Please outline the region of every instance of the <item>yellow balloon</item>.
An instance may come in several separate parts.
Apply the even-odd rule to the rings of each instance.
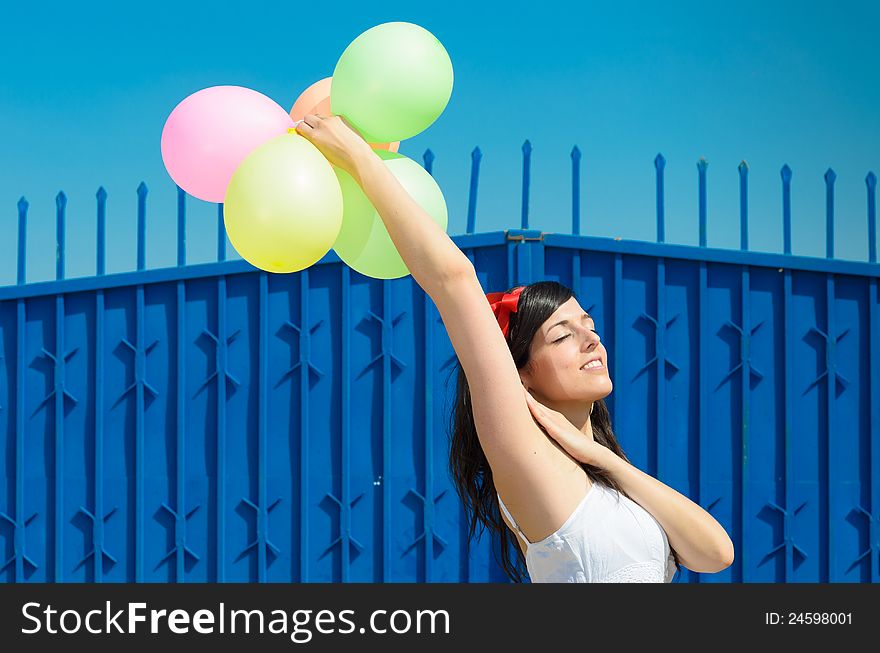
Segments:
[[[306,139],[294,132],[271,139],[250,153],[235,171],[227,188],[224,203],[224,222],[229,239],[236,251],[255,267],[269,272],[288,273],[305,269],[320,260],[330,250],[341,229],[343,213],[342,193],[333,168],[319,150]]]
[[[333,248],[342,261],[358,272],[368,277],[380,279],[397,279],[410,273],[397,250],[380,216],[354,179],[347,172],[334,167],[342,191],[344,208],[342,227]],[[445,232],[448,222],[447,207],[441,190],[431,175],[418,163],[401,154],[382,150],[374,150],[409,194]]]

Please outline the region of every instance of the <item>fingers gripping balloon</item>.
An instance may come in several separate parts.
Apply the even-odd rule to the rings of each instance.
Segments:
[[[297,99],[290,111],[290,115],[295,125],[301,123],[303,118],[307,115],[332,115],[331,106],[331,86],[332,78],[328,77],[316,82],[306,89]],[[399,148],[399,141],[381,143],[371,143],[372,148],[397,152]]]

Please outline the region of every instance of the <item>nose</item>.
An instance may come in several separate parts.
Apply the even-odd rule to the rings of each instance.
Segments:
[[[599,344],[601,340],[599,335],[595,331],[591,329],[585,329],[586,334],[583,340],[584,342],[584,346],[586,351],[590,351],[596,348]]]

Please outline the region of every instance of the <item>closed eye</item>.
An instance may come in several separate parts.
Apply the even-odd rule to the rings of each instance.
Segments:
[[[572,334],[566,334],[566,335],[554,341],[554,344],[558,343],[564,340],[570,336]],[[594,329],[590,329],[592,331],[598,335],[600,335],[597,333],[599,332]]]

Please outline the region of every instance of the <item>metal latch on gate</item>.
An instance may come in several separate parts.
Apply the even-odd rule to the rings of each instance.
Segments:
[[[506,230],[506,239],[512,241],[543,241],[545,233],[550,233],[534,230]]]

